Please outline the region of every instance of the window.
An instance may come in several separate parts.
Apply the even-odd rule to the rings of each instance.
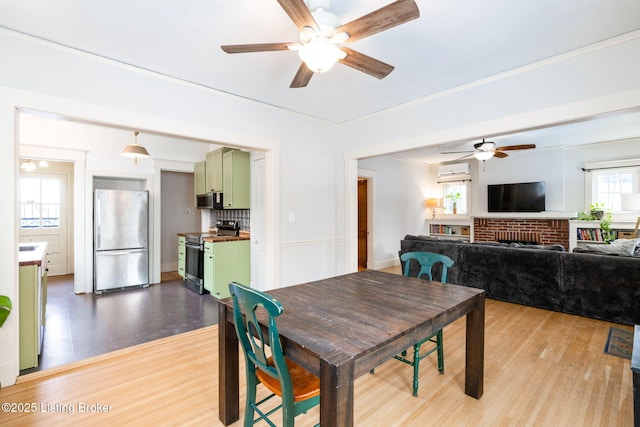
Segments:
[[[638,174],[638,168],[625,168],[623,169],[603,169],[593,171],[592,180],[592,192],[591,203],[601,203],[613,212],[618,212],[622,211],[621,202],[621,194],[628,194],[636,192],[636,185]]]
[[[53,178],[24,177],[20,179],[20,227],[23,229],[51,229],[60,227],[61,189],[61,180]]]
[[[456,181],[454,182],[444,182],[443,187],[444,213],[449,214],[467,214],[468,212],[467,181]],[[458,195],[460,197],[453,197]],[[455,210],[454,207],[454,201],[455,203]]]

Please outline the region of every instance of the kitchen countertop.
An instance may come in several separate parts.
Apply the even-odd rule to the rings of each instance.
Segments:
[[[19,244],[19,248],[34,247],[34,249],[30,250],[19,250],[19,266],[42,265],[44,259],[46,255],[46,250],[47,242],[33,242],[31,243],[23,243]]]
[[[177,233],[178,236],[195,235],[207,236],[202,239],[205,242],[224,242],[231,241],[250,240],[250,233],[245,231],[240,231],[239,236],[216,236],[216,229],[211,229],[207,232],[183,232]]]
[[[246,235],[241,234],[240,236],[214,236],[204,237],[203,240],[205,242],[214,242],[212,243],[220,242],[237,241],[246,240],[250,240],[250,238],[249,234],[244,234]]]

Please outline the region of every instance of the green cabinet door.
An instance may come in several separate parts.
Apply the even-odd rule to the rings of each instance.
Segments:
[[[195,196],[206,193],[207,192],[206,187],[206,161],[202,161],[194,164],[194,206],[198,207],[195,199]]]
[[[250,269],[250,240],[238,240],[240,241],[216,242],[205,242],[204,288],[217,298],[226,298],[230,296],[229,290],[228,286],[230,282],[237,282],[249,286],[251,278]]]
[[[231,150],[223,154],[223,209],[250,209],[250,153],[238,150]]]
[[[224,147],[206,154],[205,167],[206,171],[205,178],[205,192],[219,192],[223,191],[223,154],[229,151],[234,151],[236,150]]]
[[[185,268],[186,252],[186,248],[185,244],[186,238],[183,236],[179,236],[178,241],[178,273],[184,280],[185,276]]]

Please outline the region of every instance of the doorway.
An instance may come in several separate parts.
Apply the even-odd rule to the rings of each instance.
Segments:
[[[367,178],[358,178],[358,270],[362,270],[367,269],[369,252],[368,249],[369,241],[369,222],[368,203],[369,181]]]
[[[46,242],[48,257],[48,275],[52,276],[69,274],[73,274],[73,214],[71,193],[73,195],[73,163],[48,161],[39,161],[39,168],[28,171],[21,170],[19,177],[19,210],[20,214],[19,243],[36,242]]]

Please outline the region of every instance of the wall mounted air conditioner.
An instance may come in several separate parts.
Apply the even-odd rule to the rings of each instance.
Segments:
[[[470,167],[469,163],[455,163],[451,164],[442,165],[438,167],[438,176],[443,177],[459,175],[470,175]]]

